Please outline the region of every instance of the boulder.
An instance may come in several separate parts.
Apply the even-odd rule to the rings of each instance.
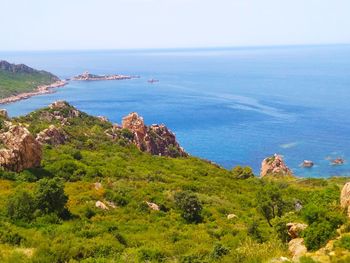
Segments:
[[[228,220],[232,220],[231,219],[237,218],[237,215],[233,214],[228,214],[227,217]]]
[[[156,204],[151,202],[147,202],[146,200],[146,203],[150,209],[157,211],[161,210],[160,209],[160,207]]]
[[[95,190],[99,190],[104,188],[103,187],[101,183],[99,182],[95,182],[94,185]]]
[[[37,134],[36,140],[41,143],[43,144],[47,144],[54,145],[54,146],[63,144],[67,141],[68,137],[65,132],[61,129],[57,128],[53,125],[50,125],[49,128],[46,129]]]
[[[154,124],[150,126],[146,126],[142,117],[141,117],[136,113],[134,112],[123,118],[122,124],[122,128],[130,130],[134,134],[133,143],[141,150],[150,153],[153,155],[158,155],[174,157],[183,156],[187,156],[187,153],[180,146],[176,140],[175,134],[170,131],[165,125],[160,125]]]
[[[300,257],[304,256],[307,252],[307,249],[305,245],[304,244],[304,239],[302,238],[294,238],[296,239],[292,239],[288,244],[288,249],[292,256],[292,260],[294,261],[298,261]]]
[[[107,117],[103,116],[97,116],[98,119],[102,122],[108,122],[109,121]]]
[[[6,109],[0,109],[0,117],[2,117],[6,119],[8,119],[8,113]]]
[[[308,225],[307,224],[299,223],[288,223],[286,224],[288,231],[288,235],[293,239],[300,237],[301,232],[306,229]]]
[[[274,175],[291,176],[293,175],[291,170],[287,167],[284,161],[282,156],[277,154],[275,154],[272,156],[264,159],[261,165],[261,174],[260,172],[261,177],[263,177],[267,175]]]
[[[1,144],[0,155],[0,165],[6,170],[14,171],[15,172],[19,172],[25,169],[41,166],[40,165],[42,157],[42,149],[41,144],[37,142],[27,129],[21,126],[17,125],[10,125],[7,132],[0,133],[0,140]]]
[[[103,210],[108,210],[110,209],[106,206],[108,205],[106,205],[102,202],[101,201],[97,201],[95,204],[96,207],[99,208]]]
[[[340,200],[341,207],[344,209],[347,209],[347,214],[349,218],[350,216],[350,182],[347,182],[343,187],[341,191]]]

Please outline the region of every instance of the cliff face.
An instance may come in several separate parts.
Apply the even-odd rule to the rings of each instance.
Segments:
[[[287,166],[284,161],[282,156],[277,154],[275,154],[272,156],[264,159],[261,166],[261,174],[260,172],[261,177],[263,177],[267,175],[272,175],[289,176],[293,176],[292,172]]]
[[[42,150],[41,146],[30,133],[27,129],[21,126],[15,125],[10,125],[7,132],[0,133],[0,140],[2,144],[0,151],[0,166],[7,170],[19,172],[25,169],[36,167],[40,166],[42,155]]]
[[[164,125],[156,125],[146,126],[142,117],[141,117],[136,113],[134,112],[123,118],[122,124],[122,128],[130,130],[134,134],[133,143],[142,151],[148,152],[154,155],[171,156],[169,157],[187,156],[187,154],[181,146],[178,143],[174,134]]]

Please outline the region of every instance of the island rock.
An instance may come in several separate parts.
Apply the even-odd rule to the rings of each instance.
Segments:
[[[123,118],[122,124],[122,128],[130,130],[134,134],[133,143],[142,151],[148,152],[154,155],[158,155],[174,157],[183,156],[187,156],[187,154],[181,146],[178,143],[174,134],[164,125],[160,125],[154,124],[150,126],[146,126],[142,117],[141,117],[136,113],[134,112]]]
[[[261,166],[261,174],[260,172],[261,177],[263,177],[267,175],[274,175],[291,176],[293,175],[291,170],[287,167],[284,161],[282,156],[277,154],[275,154],[272,156],[264,159]]]
[[[8,131],[0,134],[0,140],[3,147],[0,150],[0,165],[6,170],[14,171],[15,172],[19,172],[25,169],[36,167],[40,166],[42,155],[42,150],[41,146],[30,133],[27,129],[21,126],[17,125],[13,125],[8,127]]]

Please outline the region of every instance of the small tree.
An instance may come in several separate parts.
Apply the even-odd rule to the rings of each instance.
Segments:
[[[64,192],[64,185],[58,178],[50,179],[45,178],[38,181],[38,187],[35,193],[35,200],[38,208],[44,213],[55,213],[60,216],[65,211],[65,207],[68,200],[67,196]]]
[[[260,212],[266,219],[270,227],[271,226],[272,228],[271,220],[277,216],[279,217],[282,216],[284,205],[285,207],[285,202],[283,201],[280,189],[275,185],[271,184],[266,184],[263,188],[257,195],[257,205],[258,209]]]
[[[35,204],[33,196],[28,192],[22,190],[16,193],[9,198],[7,204],[7,213],[10,218],[14,220],[18,220],[29,221],[33,218],[33,214],[35,210]]]
[[[175,203],[177,207],[181,210],[182,210],[182,216],[187,222],[192,223],[197,223],[201,221],[202,219],[201,214],[202,206],[197,196],[194,194],[190,192],[186,191],[182,191],[175,194],[174,199],[175,197]]]

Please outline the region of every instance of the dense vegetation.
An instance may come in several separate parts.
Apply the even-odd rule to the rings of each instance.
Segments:
[[[81,116],[69,119],[69,125],[62,126],[70,139],[66,144],[54,147],[46,144],[41,168],[31,169],[18,173],[1,171],[0,194],[0,262],[204,262],[262,262],[288,255],[287,243],[290,239],[285,224],[289,222],[304,222],[310,225],[303,233],[306,244],[311,251],[325,245],[327,241],[337,235],[336,229],[348,221],[339,207],[340,188],[346,180],[340,178],[324,179],[262,178],[254,177],[251,168],[237,167],[230,171],[194,157],[182,158],[173,158],[154,156],[141,152],[130,143],[130,133],[121,130],[119,139],[112,141],[103,132],[112,125],[82,113]],[[51,124],[60,125],[58,120],[49,121],[42,117],[51,110],[46,108],[13,121],[28,124],[28,128],[34,135]],[[343,250],[350,249],[349,237],[344,237],[336,243],[338,248]],[[104,210],[95,206],[96,201],[101,201],[109,207]],[[146,201],[159,205],[159,211],[150,209]],[[62,114],[68,116],[69,109],[63,109]],[[308,258],[303,258],[304,262],[315,262]],[[228,219],[229,214],[236,215]]]
[[[59,79],[53,75],[47,72],[34,70],[29,68],[31,70],[18,70],[17,72],[13,72],[9,70],[3,69],[0,66],[0,99],[3,98],[20,93],[32,91],[40,85],[48,85]],[[11,66],[15,68],[15,65]]]

